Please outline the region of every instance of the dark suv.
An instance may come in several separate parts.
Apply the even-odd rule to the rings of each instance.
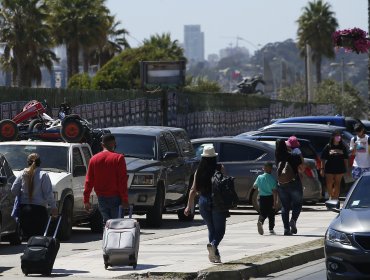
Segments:
[[[21,236],[19,228],[19,225],[13,217],[11,217],[11,213],[13,208],[15,197],[11,192],[11,186],[15,179],[13,172],[4,156],[0,153],[0,241],[4,240],[9,241],[11,245],[17,245],[21,243]]]

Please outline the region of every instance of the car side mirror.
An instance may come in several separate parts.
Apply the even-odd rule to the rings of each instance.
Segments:
[[[340,211],[340,204],[339,200],[335,200],[336,199],[332,200],[329,200],[325,202],[325,204],[328,210],[330,210],[334,212],[339,213]]]
[[[5,186],[6,185],[8,181],[6,176],[0,176],[0,187]]]
[[[177,158],[179,156],[177,152],[165,152],[164,156],[163,157],[164,160],[167,160]]]
[[[76,165],[75,167],[74,165],[73,172],[73,177],[85,176],[86,174],[86,167],[83,165]]]

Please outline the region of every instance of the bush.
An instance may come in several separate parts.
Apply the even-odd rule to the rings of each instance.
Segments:
[[[68,89],[90,89],[91,87],[91,79],[89,75],[85,73],[79,73],[81,74],[76,74],[69,79],[68,84]]]

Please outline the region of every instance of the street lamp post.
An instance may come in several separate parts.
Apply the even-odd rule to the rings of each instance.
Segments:
[[[344,69],[345,71],[345,66],[354,66],[354,62],[344,63],[344,59],[345,58],[341,57],[341,62],[339,63],[330,63],[330,66],[335,67],[340,67],[341,71],[341,95],[343,98],[344,94],[344,90],[345,76]],[[343,108],[341,114],[342,116],[343,114]]]

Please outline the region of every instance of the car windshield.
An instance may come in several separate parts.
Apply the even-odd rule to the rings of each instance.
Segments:
[[[144,159],[157,159],[157,154],[156,139],[154,136],[150,136],[130,134],[117,134],[115,135],[117,147],[115,152],[122,153],[127,157],[134,157]]]
[[[47,171],[60,172],[68,172],[68,147],[54,146],[38,145],[34,145],[28,144],[26,145],[0,145],[0,153],[4,154],[5,158],[8,160],[10,167],[14,170],[21,170],[27,167],[27,162],[26,160],[29,154],[36,153],[40,155],[41,163],[41,168]]]
[[[370,176],[363,176],[356,185],[348,201],[346,208],[350,209],[357,208],[370,208]]]

